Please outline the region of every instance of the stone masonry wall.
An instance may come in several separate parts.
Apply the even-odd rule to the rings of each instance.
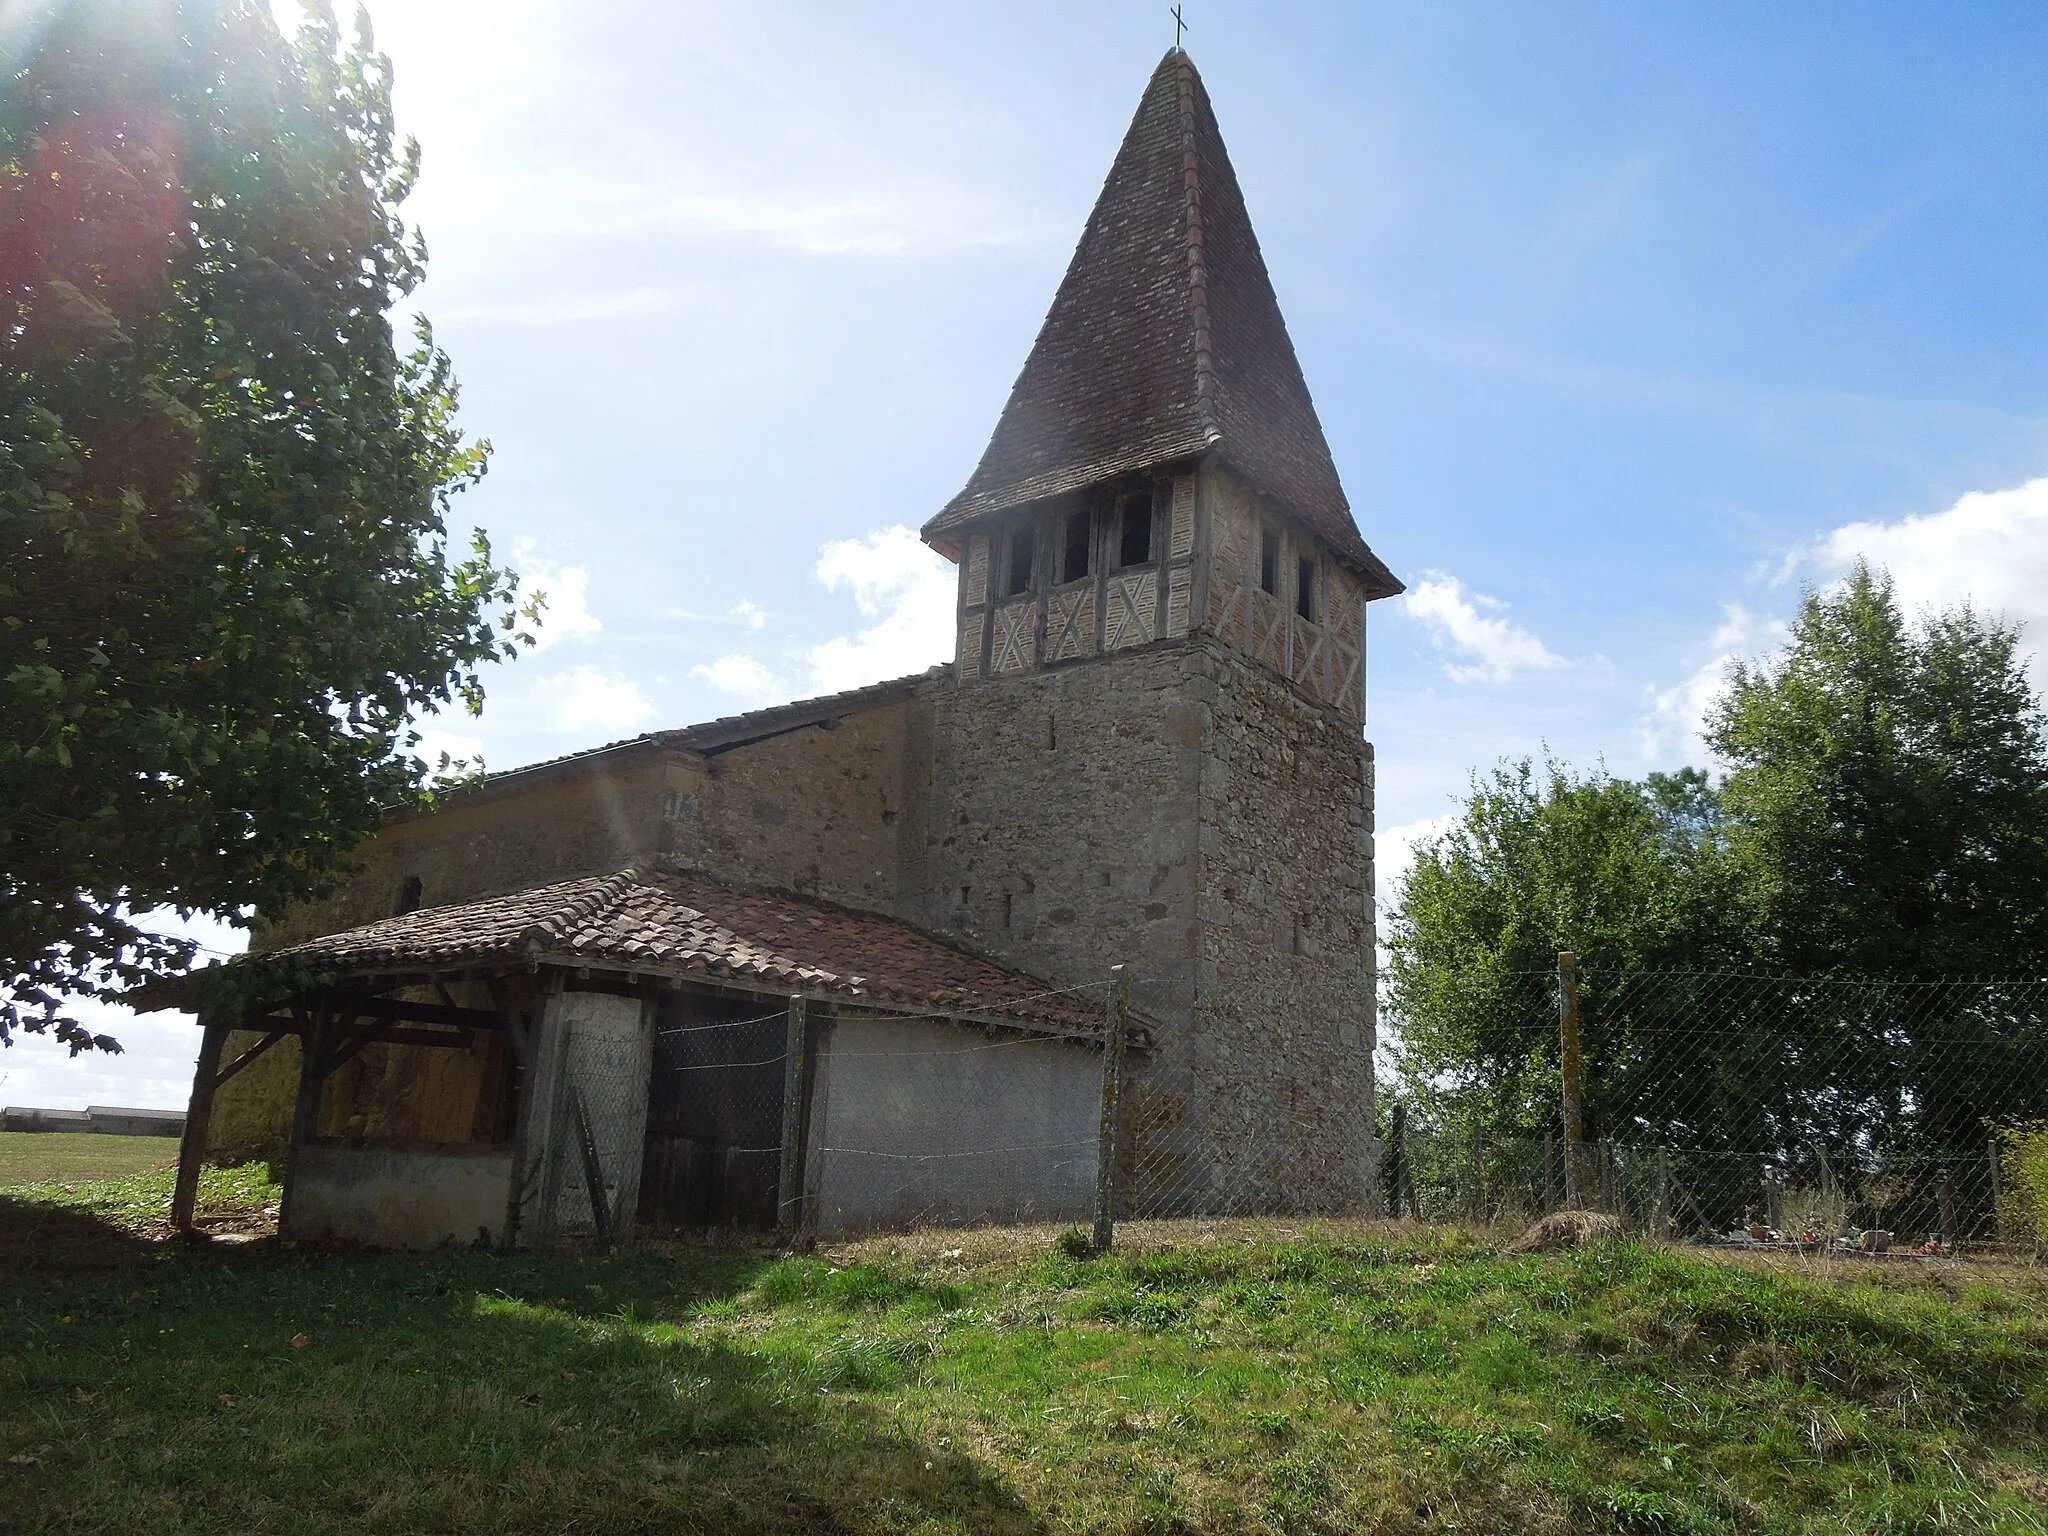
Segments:
[[[929,699],[927,795],[917,809],[923,857],[906,860],[905,916],[1028,971],[1062,984],[1100,982],[1118,961],[1135,966],[1138,1007],[1159,1015],[1184,1015],[1193,997],[1197,793],[1200,781],[1201,714],[1189,696],[1188,649],[1174,645],[1105,656],[1080,666],[1036,670],[935,689]]]
[[[1185,1067],[1191,1076],[1188,1112],[1236,1179],[1284,1178],[1276,1203],[1296,1209],[1355,1211],[1376,1208],[1371,1056],[1375,1045],[1371,750],[1348,721],[1268,681],[1252,663],[1219,647],[1204,647],[1200,655],[1205,712],[1201,781],[1196,960],[1198,999]]]
[[[1126,1099],[1126,1171],[1134,1188],[1164,1179],[1163,1200],[1248,1199],[1264,1208],[1353,1212],[1374,1209],[1371,1057],[1374,1041],[1369,750],[1353,725],[1212,640],[1202,638],[1093,662],[940,688],[930,699],[931,770],[921,865],[905,885],[923,892],[914,920],[1062,985],[1093,982],[1121,959],[1134,965],[1134,1004],[1152,1029],[1156,1048],[1135,1060]]]
[[[733,882],[786,889],[868,909],[894,911],[897,895],[899,825],[904,807],[903,779],[907,704],[897,702],[693,760],[674,770],[662,806],[667,829],[665,851],[684,865]]]
[[[405,817],[388,824],[356,852],[359,871],[328,900],[300,905],[260,925],[255,947],[272,948],[393,916],[406,879],[419,878],[422,906],[446,905],[533,886],[626,868],[657,851],[665,840],[660,817],[665,769],[661,754],[649,750],[604,764],[565,764],[560,770],[537,773],[525,782],[490,786],[469,796],[456,796],[433,814]]]

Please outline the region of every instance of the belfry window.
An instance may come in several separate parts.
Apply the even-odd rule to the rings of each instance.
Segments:
[[[1316,564],[1312,557],[1303,556],[1298,561],[1296,600],[1296,611],[1301,618],[1314,622],[1317,618]]]
[[[1269,529],[1261,529],[1259,583],[1260,589],[1269,595],[1277,595],[1278,572],[1280,563],[1280,537],[1277,531]]]
[[[1029,592],[1032,585],[1035,544],[1034,531],[1031,526],[1025,525],[1012,530],[1008,537],[1006,575],[1004,590],[1007,597]]]
[[[419,910],[423,903],[423,881],[418,875],[409,876],[403,881],[395,905],[395,915],[403,915]]]
[[[1084,510],[1071,513],[1063,520],[1064,540],[1061,571],[1061,582],[1071,582],[1083,579],[1090,574],[1091,516]]]
[[[1150,494],[1137,494],[1123,498],[1118,547],[1118,566],[1123,567],[1147,563],[1151,558],[1153,499]]]

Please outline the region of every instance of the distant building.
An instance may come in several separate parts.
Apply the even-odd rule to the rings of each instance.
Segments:
[[[0,1109],[0,1132],[65,1132],[141,1136],[175,1137],[181,1134],[186,1116],[178,1111],[94,1105],[82,1111],[10,1106]]]
[[[1132,1211],[1364,1211],[1375,1203],[1371,1060],[1375,1042],[1372,751],[1364,740],[1367,604],[1402,588],[1362,539],[1327,449],[1200,77],[1177,49],[1159,64],[979,467],[922,536],[959,566],[957,651],[949,666],[849,693],[669,731],[494,776],[432,814],[393,822],[364,850],[364,872],[331,901],[283,914],[262,933],[271,966],[301,968],[211,1027],[193,1138],[301,1143],[287,1229],[387,1241],[549,1240],[639,1220],[849,1227],[920,1220],[1071,1219],[1093,1198],[1099,1047],[1113,964],[1134,977],[1129,1081],[1121,1102],[1120,1199]],[[211,1076],[266,1040],[309,1040],[318,1071],[301,1079],[289,1044],[211,1094]],[[785,1070],[790,995],[805,997],[803,1072]]]

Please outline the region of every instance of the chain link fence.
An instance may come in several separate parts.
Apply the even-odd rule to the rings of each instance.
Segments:
[[[1389,1210],[1433,1218],[1507,1222],[1570,1206],[1608,1210],[1643,1231],[1745,1243],[1947,1250],[1968,1242],[2034,1242],[2038,1223],[2024,1205],[2029,1171],[2015,1165],[2016,1134],[2048,1117],[2048,983],[2037,981],[1903,981],[1863,977],[1790,978],[1743,973],[1585,972],[1564,964],[1558,972],[1463,976],[1394,992],[1381,1076],[1382,1185]]]
[[[1964,1243],[2036,1242],[2048,1176],[2048,1098],[2048,983],[1771,977],[1746,973],[1582,972],[1569,965],[1554,973],[1467,975],[1391,990],[1377,1077],[1309,1076],[1287,1056],[1277,1020],[1270,1060],[1238,1055],[1227,1093],[1196,1064],[1149,1054],[1130,1064],[1103,1042],[1133,1039],[1127,989],[1110,980],[1069,990],[1105,1020],[1095,1033],[903,1013],[694,998],[664,1005],[651,1041],[627,1019],[578,1018],[564,1032],[536,1204],[552,1237],[609,1242],[635,1220],[644,1232],[732,1228],[832,1237],[877,1230],[1007,1223],[1091,1224],[1100,1244],[1119,1220],[1387,1214],[1507,1225],[1567,1207],[1606,1210],[1643,1233],[1727,1242],[1949,1251]]]

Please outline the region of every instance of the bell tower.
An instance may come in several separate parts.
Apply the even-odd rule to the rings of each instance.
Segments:
[[[1242,1207],[1247,1189],[1268,1210],[1371,1209],[1374,913],[1371,903],[1372,751],[1364,739],[1367,604],[1403,589],[1363,539],[1335,471],[1201,79],[1178,47],[1156,67],[1042,327],[973,476],[921,535],[960,566],[954,679],[934,694],[927,723],[930,773],[914,887],[924,923],[1064,984],[1086,983],[1129,961],[1154,1044],[1136,1066],[1125,1138],[1141,1199],[1161,1212]]]

